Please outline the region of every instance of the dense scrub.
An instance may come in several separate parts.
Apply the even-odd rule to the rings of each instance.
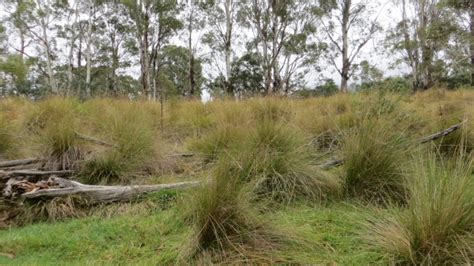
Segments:
[[[16,214],[17,224],[23,225],[38,221],[60,221],[67,218],[108,217],[117,210],[137,211],[144,217],[142,230],[148,233],[156,216],[166,212],[170,233],[159,231],[164,238],[171,237],[174,249],[157,260],[164,262],[188,262],[189,258],[197,263],[216,262],[279,262],[316,263],[333,262],[319,257],[298,257],[298,250],[303,254],[325,254],[328,245],[333,245],[331,234],[344,238],[344,231],[326,231],[344,216],[342,211],[322,222],[317,213],[331,212],[331,206],[342,204],[361,211],[354,220],[348,239],[336,241],[356,241],[369,255],[359,263],[380,262],[381,256],[393,262],[438,264],[453,261],[463,263],[472,260],[473,223],[472,153],[474,142],[474,92],[466,90],[450,92],[435,90],[415,95],[381,94],[358,94],[296,100],[275,98],[253,99],[239,102],[229,101],[213,101],[205,104],[197,101],[175,101],[164,104],[162,113],[158,103],[107,99],[95,99],[82,102],[75,99],[52,98],[34,102],[12,99],[0,101],[0,158],[45,157],[43,168],[49,169],[74,169],[78,180],[91,184],[148,184],[187,180],[202,180],[203,186],[186,192],[147,198],[140,202],[93,206],[74,198],[57,199],[52,201],[29,203]],[[462,122],[461,130],[422,145],[418,139]],[[18,246],[5,245],[0,238],[0,254],[20,251],[29,244],[20,239]],[[306,215],[299,220],[287,217],[276,223],[267,217],[283,216],[303,209]],[[342,166],[330,168],[321,167],[327,160],[340,159]],[[324,237],[304,232],[315,225]],[[0,215],[14,208],[0,202]],[[368,230],[376,236],[363,243]],[[160,245],[155,241],[145,239],[146,245]],[[11,239],[12,235],[1,232],[0,236]],[[113,218],[122,223],[130,218]]]

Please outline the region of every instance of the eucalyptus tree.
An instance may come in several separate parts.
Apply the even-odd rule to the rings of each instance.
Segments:
[[[165,93],[169,96],[180,96],[184,97],[189,96],[189,58],[190,54],[187,47],[172,45],[167,45],[162,49],[158,55],[158,60],[161,65],[160,76],[162,81],[165,80],[173,86],[168,86],[170,90]],[[198,56],[194,58],[193,70],[196,88],[200,88],[204,80],[202,73],[202,62]],[[200,96],[198,89],[195,96]]]
[[[249,43],[249,48],[252,48],[261,55],[261,62],[264,73],[264,94],[284,93],[289,91],[292,86],[290,81],[295,80],[295,74],[310,62],[314,63],[318,59],[320,46],[314,37],[316,30],[316,20],[321,14],[321,10],[317,4],[312,1],[294,0],[244,0],[242,5],[240,22],[246,27],[253,32],[254,40]]]
[[[57,11],[59,5],[64,4],[61,2],[54,2],[50,0],[34,0],[34,6],[31,11],[32,23],[26,26],[33,39],[40,45],[42,52],[45,56],[46,70],[50,90],[54,94],[58,94],[59,92],[57,81],[54,74],[55,58],[54,50],[56,44],[54,39],[51,35],[56,25],[59,21],[60,14]],[[25,20],[24,23],[28,23]]]
[[[64,23],[58,26],[56,38],[62,38],[66,44],[65,45],[65,50],[67,50],[67,76],[64,90],[66,95],[69,95],[71,93],[74,80],[74,54],[75,44],[78,38],[82,35],[82,31],[77,27],[79,22],[80,16],[81,15],[79,7],[80,1],[76,1],[72,2],[69,2],[64,5],[61,10],[64,15]]]
[[[172,36],[174,31],[181,27],[181,23],[176,18],[180,6],[176,1],[170,0],[162,0],[158,1],[146,0],[122,0],[121,2],[126,6],[129,15],[134,24],[135,37],[138,44],[138,49],[140,65],[140,79],[143,93],[150,99],[156,97],[156,91],[152,91],[150,70],[155,57],[160,49],[167,44]],[[155,72],[155,79],[158,75]]]
[[[64,3],[47,0],[27,0],[23,1],[17,0],[7,0],[2,3],[8,16],[12,31],[18,35],[19,43],[11,37],[9,48],[17,51],[22,59],[25,56],[32,58],[43,55],[45,64],[45,71],[40,64],[41,71],[47,76],[48,86],[52,93],[59,93],[57,82],[54,75],[55,59],[55,40],[51,35],[55,30],[60,15],[56,9]],[[30,55],[26,49],[30,47],[33,49],[37,49],[36,56]]]
[[[453,17],[454,20],[457,21],[458,28],[456,32],[454,49],[450,50],[459,58],[454,63],[461,63],[461,65],[466,65],[464,64],[467,60],[470,64],[469,68],[471,85],[474,86],[474,1],[470,0],[444,0],[442,5],[450,8],[454,10],[455,13]],[[459,56],[459,51],[461,53]],[[459,71],[457,68],[457,72]]]
[[[436,75],[436,71],[441,67],[440,64],[444,64],[441,51],[445,50],[449,42],[451,34],[455,28],[453,21],[446,8],[441,8],[439,0],[401,0],[400,6],[402,13],[402,18],[393,30],[389,34],[387,40],[388,44],[392,47],[393,51],[398,52],[402,55],[401,61],[409,66],[412,79],[412,86],[414,91],[423,90],[427,89],[434,85],[440,74]]]
[[[192,0],[187,0],[184,6],[183,14],[184,34],[186,37],[188,53],[189,53],[188,58],[188,79],[187,92],[186,96],[190,98],[194,97],[198,94],[200,94],[200,89],[197,85],[197,79],[196,75],[195,70],[197,47],[200,43],[200,37],[195,35],[199,35],[206,24],[205,18],[205,14],[203,13],[206,3]]]
[[[219,86],[229,96],[235,96],[234,87],[230,82],[232,69],[232,65],[234,60],[234,45],[236,42],[238,32],[236,31],[239,7],[239,1],[235,0],[229,0],[221,1],[209,0],[204,2],[203,9],[206,16],[207,27],[202,42],[210,48],[210,53],[213,64],[217,70],[220,82]],[[222,68],[222,61],[224,62],[224,66]]]
[[[31,39],[28,33],[29,25],[32,19],[31,9],[34,8],[34,3],[35,2],[31,1],[6,0],[2,2],[3,11],[7,13],[5,27],[5,31],[8,27],[10,41],[8,43],[9,49],[12,49],[19,53],[22,58],[26,56],[31,57],[27,54],[26,50],[32,43]],[[18,41],[10,40],[12,35],[18,37]]]
[[[364,0],[359,1],[347,0],[320,0],[321,8],[326,11],[326,15],[321,21],[325,35],[329,44],[330,49],[327,54],[329,61],[337,71],[341,78],[340,90],[347,93],[348,87],[348,83],[357,68],[361,51],[374,36],[375,33],[381,29],[376,17],[371,19],[375,10],[374,1]],[[340,65],[336,60],[339,56],[341,59]]]
[[[97,46],[97,57],[96,59],[100,65],[107,67],[107,83],[103,85],[106,89],[106,90],[114,95],[118,95],[121,91],[119,81],[118,73],[119,68],[130,67],[131,65],[132,54],[130,52],[134,40],[133,31],[134,27],[133,22],[127,13],[126,7],[122,3],[104,2],[98,6],[100,16],[98,17],[96,22],[98,43]]]

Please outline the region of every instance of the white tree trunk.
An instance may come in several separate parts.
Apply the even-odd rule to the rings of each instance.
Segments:
[[[89,97],[91,96],[91,60],[92,54],[91,50],[92,42],[92,25],[93,9],[94,9],[92,0],[89,0],[89,14],[87,32],[87,41],[88,39],[86,50],[86,96]]]

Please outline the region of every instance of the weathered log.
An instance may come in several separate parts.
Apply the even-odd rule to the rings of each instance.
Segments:
[[[51,171],[31,170],[15,170],[13,171],[0,171],[0,179],[6,179],[17,176],[49,176],[54,175],[61,176],[65,176],[73,174],[75,172],[72,170],[67,170]]]
[[[24,199],[32,199],[44,197],[53,197],[75,195],[85,196],[92,203],[97,203],[119,201],[128,200],[146,193],[154,192],[167,189],[184,189],[198,186],[200,183],[199,181],[183,182],[167,184],[151,185],[119,186],[105,186],[87,185],[77,182],[56,177],[52,177],[51,180],[59,186],[58,188],[43,189],[25,193],[21,195]]]
[[[418,139],[417,143],[422,144],[439,139],[440,138],[448,135],[454,132],[460,128],[462,127],[462,125],[467,121],[464,121],[460,123],[452,126],[446,129],[428,136]],[[342,165],[343,163],[343,158],[335,158],[320,165],[321,168],[325,170]]]
[[[96,144],[111,147],[116,147],[116,145],[115,144],[111,144],[105,141],[98,139],[94,137],[89,136],[76,132],[74,132],[77,138],[78,138],[95,143]]]
[[[32,164],[40,162],[42,160],[39,158],[28,158],[26,159],[22,159],[7,161],[0,162],[0,167],[2,168],[7,167],[11,167],[15,166]]]
[[[450,134],[461,128],[465,121],[464,121],[460,123],[452,126],[439,132],[433,134],[419,139],[418,142],[421,144],[441,138]]]

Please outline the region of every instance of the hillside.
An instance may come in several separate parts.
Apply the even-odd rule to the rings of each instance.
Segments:
[[[182,100],[170,101],[163,106],[155,102],[99,98],[83,101],[73,98],[54,97],[35,102],[12,98],[0,100],[0,161],[28,158],[39,158],[31,167],[44,171],[68,171],[67,177],[87,185],[118,186],[168,184],[199,180],[198,186],[152,192],[121,202],[96,202],[80,193],[63,197],[25,199],[20,194],[50,189],[51,184],[41,187],[26,175],[27,184],[36,187],[31,190],[19,184],[12,187],[19,193],[0,197],[0,264],[22,265],[67,264],[202,264],[215,263],[378,264],[401,263],[416,264],[471,263],[474,259],[473,158],[474,136],[474,90],[444,91],[435,89],[413,95],[384,93],[337,94],[329,97],[299,99],[266,97],[239,101],[217,100],[206,103]],[[0,172],[6,174],[20,170],[3,167]],[[6,177],[1,187],[8,187]]]

